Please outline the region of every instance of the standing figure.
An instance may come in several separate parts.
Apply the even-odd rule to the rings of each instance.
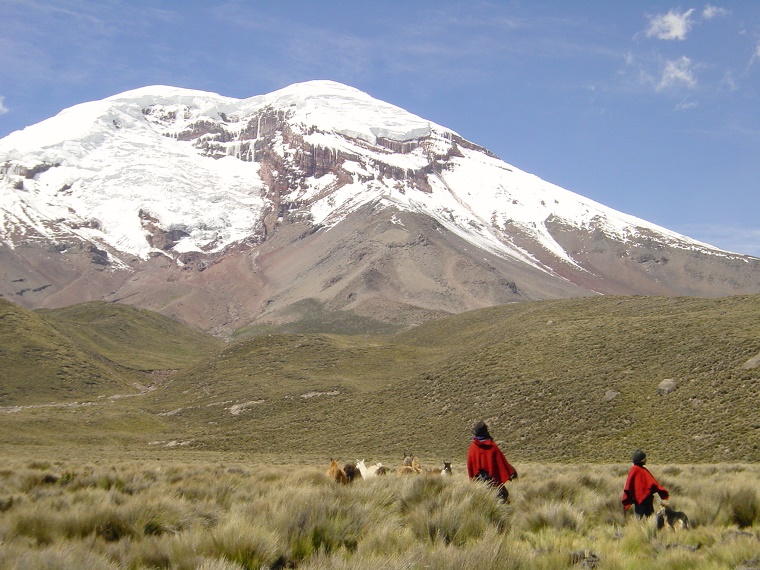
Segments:
[[[654,512],[654,495],[658,494],[662,500],[668,499],[669,495],[668,491],[660,485],[646,467],[646,454],[640,450],[635,450],[632,455],[632,461],[633,465],[629,471],[623,492],[622,503],[626,512],[633,504],[635,513],[639,518],[651,516]]]
[[[517,478],[517,471],[507,460],[505,456],[493,440],[488,430],[488,426],[482,421],[478,421],[472,429],[473,439],[468,450],[467,465],[468,476],[472,479],[485,481],[496,487],[499,499],[503,502],[507,502],[508,492],[505,486],[506,482]]]

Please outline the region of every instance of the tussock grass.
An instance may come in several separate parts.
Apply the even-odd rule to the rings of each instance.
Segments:
[[[752,568],[760,561],[760,518],[753,508],[737,518],[736,506],[756,502],[760,473],[758,465],[676,465],[651,467],[664,484],[674,490],[671,504],[689,514],[693,528],[685,531],[656,530],[652,521],[641,521],[624,514],[619,501],[625,473],[625,465],[523,464],[521,478],[509,484],[511,503],[499,504],[491,487],[469,481],[456,463],[453,477],[387,475],[340,486],[325,475],[326,464],[301,466],[196,459],[115,461],[95,457],[85,465],[70,459],[32,462],[11,456],[0,476],[0,500],[9,504],[0,513],[0,568],[160,568],[226,570],[274,568],[328,569],[369,568],[547,568]]]

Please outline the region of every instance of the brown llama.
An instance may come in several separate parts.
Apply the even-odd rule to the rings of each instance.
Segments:
[[[343,469],[348,479],[348,482],[352,482],[355,478],[363,478],[363,474],[355,463],[348,463],[344,465]]]
[[[331,459],[330,465],[326,473],[326,475],[338,483],[345,484],[349,483],[349,480],[345,472],[338,464],[337,459]]]
[[[404,464],[398,468],[397,468],[396,472],[403,475],[410,474],[418,474],[424,471],[417,457],[407,456],[405,454]],[[410,460],[407,464],[407,458],[410,458]]]

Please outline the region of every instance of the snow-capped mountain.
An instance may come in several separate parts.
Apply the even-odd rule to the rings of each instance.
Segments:
[[[92,299],[121,300],[174,315],[208,330],[225,330],[256,321],[281,321],[303,313],[303,303],[315,299],[329,310],[342,309],[392,322],[416,322],[432,315],[517,300],[574,296],[598,293],[718,295],[760,291],[760,260],[726,252],[616,211],[519,170],[448,129],[333,81],[313,81],[243,100],[205,92],[162,86],[145,87],[67,109],[56,116],[0,139],[0,294],[27,306],[52,306]]]

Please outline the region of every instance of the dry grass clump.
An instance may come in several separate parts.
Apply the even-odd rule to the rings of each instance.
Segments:
[[[760,518],[757,507],[760,467],[753,465],[684,465],[651,469],[672,492],[672,505],[688,513],[693,527],[688,531],[656,530],[652,524],[624,514],[619,500],[626,467],[617,465],[521,465],[521,479],[509,484],[511,503],[498,503],[492,489],[468,480],[459,465],[452,477],[390,475],[339,485],[325,475],[326,464],[301,467],[202,461],[142,461],[77,465],[70,461],[14,461],[0,473],[0,568],[154,568],[228,570],[272,568],[341,569],[364,567],[385,569],[432,568],[450,569],[467,568],[751,568],[760,565]]]

